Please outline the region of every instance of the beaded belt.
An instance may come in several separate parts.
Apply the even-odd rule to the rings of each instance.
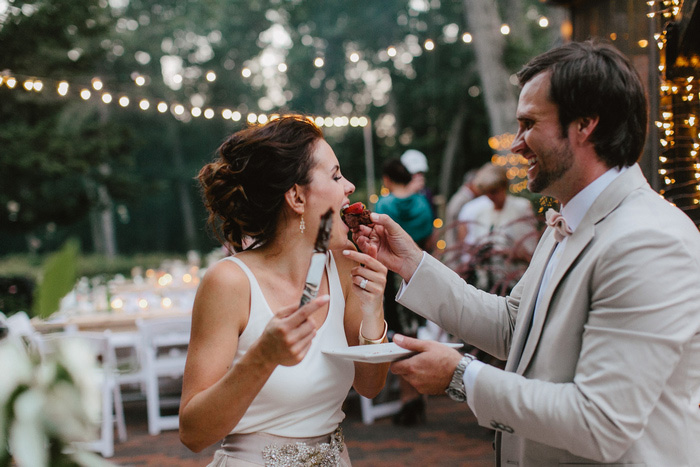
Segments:
[[[228,455],[253,462],[263,460],[265,467],[287,467],[292,466],[317,467],[334,467],[345,465],[343,453],[345,449],[344,439],[342,430],[339,426],[332,434],[320,437],[300,439],[275,436],[267,434],[239,434],[226,436],[222,448]]]

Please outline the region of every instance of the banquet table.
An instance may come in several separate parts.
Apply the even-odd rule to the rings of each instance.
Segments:
[[[35,329],[41,333],[45,333],[63,330],[69,328],[77,329],[83,331],[99,331],[110,330],[114,332],[136,331],[138,320],[149,320],[153,319],[188,316],[191,314],[191,309],[170,308],[165,309],[140,310],[135,312],[117,311],[102,311],[70,316],[63,316],[45,319],[33,318],[32,323]]]

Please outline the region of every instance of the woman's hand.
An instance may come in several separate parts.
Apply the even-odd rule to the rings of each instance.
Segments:
[[[351,269],[352,281],[352,292],[357,298],[364,317],[369,317],[378,315],[382,311],[383,295],[386,283],[387,269],[381,262],[369,255],[355,250],[344,250],[343,255],[352,260],[358,264]]]
[[[269,361],[285,366],[293,366],[301,362],[311,346],[312,340],[316,333],[316,329],[314,325],[308,318],[315,312],[330,302],[330,295],[323,295],[298,308],[298,305],[290,305],[279,310],[267,325],[260,339],[261,349]]]

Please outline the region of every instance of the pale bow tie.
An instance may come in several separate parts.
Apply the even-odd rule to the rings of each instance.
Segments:
[[[553,209],[549,209],[546,213],[546,224],[554,229],[554,237],[557,242],[561,242],[565,237],[573,233],[572,229],[568,225],[561,213]]]

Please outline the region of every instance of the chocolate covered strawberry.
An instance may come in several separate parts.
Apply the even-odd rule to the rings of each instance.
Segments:
[[[364,204],[360,202],[357,202],[353,204],[345,207],[341,211],[341,218],[351,231],[355,231],[361,225],[373,226],[370,217],[371,211],[367,209]]]

